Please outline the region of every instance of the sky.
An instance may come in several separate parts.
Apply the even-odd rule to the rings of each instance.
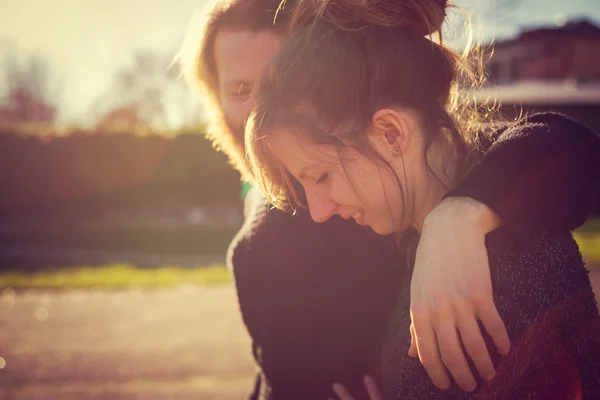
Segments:
[[[175,53],[182,39],[189,21],[195,12],[204,6],[204,0],[0,0],[0,55],[10,51],[22,58],[35,53],[49,60],[54,85],[59,88],[61,109],[60,118],[63,122],[85,121],[93,102],[110,84],[116,71],[125,67],[132,61],[131,55],[134,50],[149,50],[161,53]],[[524,27],[559,24],[567,20],[586,18],[600,25],[600,0],[460,0],[459,4],[475,16],[484,15],[479,23],[484,40],[508,38],[517,34]]]

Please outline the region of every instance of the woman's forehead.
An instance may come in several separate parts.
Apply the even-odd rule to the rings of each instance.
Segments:
[[[276,157],[283,163],[290,172],[297,178],[303,174],[301,172],[311,168],[318,168],[331,163],[337,159],[337,154],[335,148],[330,145],[318,144],[304,135],[296,129],[284,129],[280,128],[271,134],[266,136],[267,144]]]

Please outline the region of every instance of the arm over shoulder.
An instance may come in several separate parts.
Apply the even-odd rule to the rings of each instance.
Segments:
[[[600,182],[600,136],[581,124],[559,114],[545,113],[530,116],[503,129],[480,161],[461,184],[446,196],[461,196],[473,198],[493,209],[509,227],[533,232],[571,230],[575,229],[585,222]]]

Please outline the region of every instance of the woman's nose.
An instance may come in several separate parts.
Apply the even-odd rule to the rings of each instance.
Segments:
[[[318,189],[314,190],[306,191],[308,207],[312,218],[315,222],[320,223],[327,221],[328,219],[336,213],[337,208],[338,204],[334,201],[323,191]]]

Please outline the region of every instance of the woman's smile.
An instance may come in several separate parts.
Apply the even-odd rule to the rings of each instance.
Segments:
[[[364,212],[361,208],[361,210],[359,210],[351,217],[355,220],[357,224],[362,225],[360,226],[364,225]]]

